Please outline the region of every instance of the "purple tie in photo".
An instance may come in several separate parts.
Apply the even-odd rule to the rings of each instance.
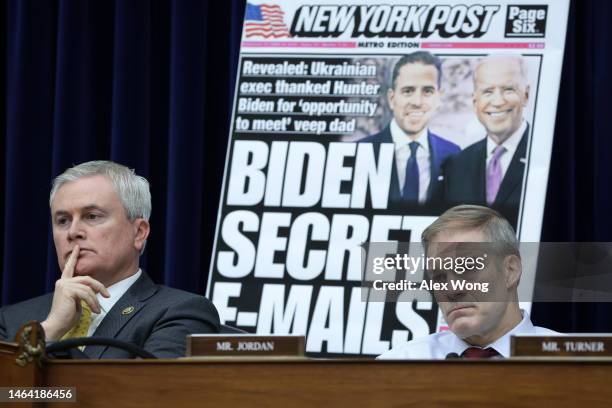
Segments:
[[[500,186],[503,177],[500,163],[499,158],[506,152],[506,148],[502,146],[497,146],[494,151],[493,156],[489,163],[487,167],[486,194],[487,204],[490,205],[494,202]]]

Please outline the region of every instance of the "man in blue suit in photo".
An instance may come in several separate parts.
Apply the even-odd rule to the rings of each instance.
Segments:
[[[440,104],[441,63],[440,59],[426,51],[419,51],[404,56],[397,62],[393,70],[390,88],[387,93],[388,102],[393,114],[393,118],[389,125],[380,132],[360,140],[360,142],[395,143],[395,162],[389,195],[389,202],[402,202],[403,205],[416,206],[438,202],[441,195],[440,169],[447,157],[460,151],[459,146],[436,135],[428,127],[431,119]]]

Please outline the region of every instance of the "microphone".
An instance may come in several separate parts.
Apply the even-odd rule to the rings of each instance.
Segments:
[[[461,358],[460,355],[454,352],[451,352],[447,354],[445,358],[446,360],[459,359]]]

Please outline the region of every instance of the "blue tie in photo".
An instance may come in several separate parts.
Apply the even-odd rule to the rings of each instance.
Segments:
[[[419,172],[416,155],[419,144],[413,141],[409,143],[410,151],[410,155],[407,161],[404,185],[402,191],[402,200],[417,204],[419,196]]]

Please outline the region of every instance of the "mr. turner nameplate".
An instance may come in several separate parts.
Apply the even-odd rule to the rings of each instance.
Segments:
[[[612,336],[606,335],[570,335],[568,336],[513,336],[511,342],[511,356],[519,356],[524,357],[528,356],[547,357],[612,357]]]

